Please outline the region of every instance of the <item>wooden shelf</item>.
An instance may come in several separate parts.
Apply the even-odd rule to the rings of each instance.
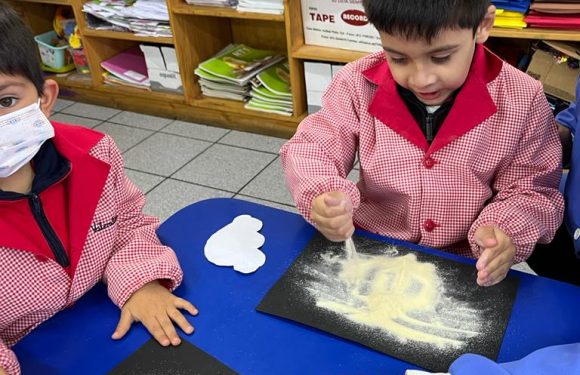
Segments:
[[[63,5],[70,6],[71,4],[69,0],[19,0],[19,2],[24,2],[37,3],[48,4]]]
[[[93,87],[92,80],[90,75],[86,75],[72,72],[68,74],[60,74],[48,76],[47,78],[55,80],[59,85],[61,89],[72,88],[92,89]]]
[[[241,12],[231,8],[223,8],[204,6],[198,6],[181,3],[173,6],[172,11],[177,14],[192,15],[215,17],[233,18],[248,19],[269,21],[278,22],[284,22],[284,15],[250,12]]]
[[[325,61],[347,63],[368,55],[368,52],[364,52],[347,50],[325,47],[309,45],[303,45],[292,52],[292,57],[307,60]]]
[[[82,33],[83,36],[123,40],[134,41],[149,43],[172,45],[174,44],[173,37],[164,37],[142,36],[131,33],[125,32],[110,31],[102,30],[84,29]]]
[[[244,108],[245,103],[233,100],[224,99],[207,97],[201,97],[203,98],[196,99],[193,104],[198,107],[224,111],[235,113],[250,115],[257,117],[287,121],[297,120],[298,121],[305,116],[298,116],[285,116],[266,112],[251,110]]]
[[[492,28],[490,36],[493,37],[512,38],[529,39],[559,40],[568,41],[580,41],[580,30],[559,30],[545,29],[531,28],[519,29],[497,28]]]
[[[109,93],[129,96],[135,98],[145,98],[150,100],[152,99],[170,103],[185,103],[185,97],[181,94],[168,93],[156,91],[151,91],[137,88],[120,86],[108,84],[103,84],[96,87],[95,86],[95,90],[100,91],[105,93]]]

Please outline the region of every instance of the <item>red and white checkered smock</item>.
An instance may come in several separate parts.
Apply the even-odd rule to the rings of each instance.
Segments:
[[[45,190],[39,195],[47,215],[57,217],[60,213],[51,211],[66,211],[68,225],[66,242],[71,265],[66,270],[47,254],[47,243],[34,220],[27,199],[0,202],[0,343],[0,366],[11,375],[20,373],[18,362],[10,347],[38,325],[77,300],[100,280],[107,282],[109,294],[114,303],[121,307],[134,292],[150,281],[161,279],[172,290],[182,281],[182,272],[174,252],[169,248],[161,245],[156,234],[159,220],[143,215],[144,196],[126,177],[120,152],[110,137],[89,129],[53,123],[56,135],[53,141],[59,153],[71,162],[71,171],[65,179]],[[54,200],[66,200],[55,208]],[[65,193],[58,196],[60,188]]]
[[[516,247],[515,262],[525,261],[537,242],[549,242],[561,222],[564,203],[559,191],[561,148],[555,123],[540,82],[502,61],[483,47],[478,45],[469,75],[450,112],[430,146],[398,93],[383,53],[377,52],[348,65],[340,71],[324,94],[322,110],[304,119],[293,137],[280,151],[287,184],[302,215],[309,221],[312,199],[325,192],[342,191],[349,195],[353,202],[355,226],[383,235],[475,258],[481,254],[473,239],[476,228],[486,224],[498,225],[512,239]],[[360,163],[360,178],[356,184],[346,178],[353,166],[357,153]]]

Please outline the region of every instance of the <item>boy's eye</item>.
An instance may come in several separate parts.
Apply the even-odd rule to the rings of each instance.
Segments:
[[[390,56],[390,61],[395,64],[405,64],[407,60],[405,59],[407,58],[391,57]]]
[[[11,107],[16,104],[16,98],[14,97],[3,97],[5,98],[0,98],[0,107],[4,108],[8,108]]]
[[[449,61],[451,55],[447,55],[443,56],[432,56],[431,58],[434,63],[438,64],[442,64],[447,62],[448,61]]]

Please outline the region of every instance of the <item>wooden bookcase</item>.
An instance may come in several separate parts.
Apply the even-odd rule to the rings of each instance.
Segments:
[[[9,0],[37,35],[51,29],[56,6],[70,6],[80,28],[84,47],[91,71],[90,75],[52,76],[60,83],[62,95],[75,100],[161,116],[209,124],[240,130],[284,137],[291,136],[300,122],[306,115],[306,98],[303,62],[309,60],[346,63],[366,55],[366,53],[330,48],[306,45],[303,36],[300,0],[284,0],[285,10],[284,16],[188,5],[184,0],[167,0],[173,34],[173,38],[162,38],[139,36],[129,33],[91,30],[86,27],[82,6],[86,0]],[[253,47],[276,50],[288,56],[293,93],[294,115],[289,117],[244,109],[242,102],[203,97],[194,72],[198,65],[232,42],[248,44]],[[141,43],[175,46],[184,88],[183,95],[147,91],[128,87],[111,86],[103,83],[100,62],[132,46]],[[580,41],[580,32],[536,29],[513,30],[507,29],[493,29],[492,36],[502,38]]]

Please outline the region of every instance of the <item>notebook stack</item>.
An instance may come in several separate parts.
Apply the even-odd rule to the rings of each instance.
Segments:
[[[554,1],[536,0],[531,4],[529,13],[526,17],[525,20],[530,27],[553,29],[563,29],[580,30],[580,0],[562,0]]]
[[[525,16],[530,6],[530,0],[492,0],[492,2],[496,7],[496,18],[494,23],[494,27],[505,28],[521,29],[526,27]]]
[[[240,0],[237,8],[239,11],[252,12],[262,13],[279,14],[283,14],[284,10],[283,0]]]
[[[116,55],[108,60],[101,62],[101,66],[105,71],[103,75],[105,83],[116,85],[121,85],[144,89],[149,89],[150,85],[145,57],[138,45]]]
[[[249,100],[252,87],[251,80],[258,74],[273,65],[284,59],[284,56],[272,51],[255,49],[241,44],[231,44],[215,56],[201,63],[194,73],[198,76],[202,92],[205,96],[244,101]]]
[[[244,107],[248,109],[279,114],[287,116],[291,116],[293,112],[293,105],[290,81],[289,69],[287,60],[283,60],[261,72],[251,81],[252,87],[250,94],[251,99]]]

